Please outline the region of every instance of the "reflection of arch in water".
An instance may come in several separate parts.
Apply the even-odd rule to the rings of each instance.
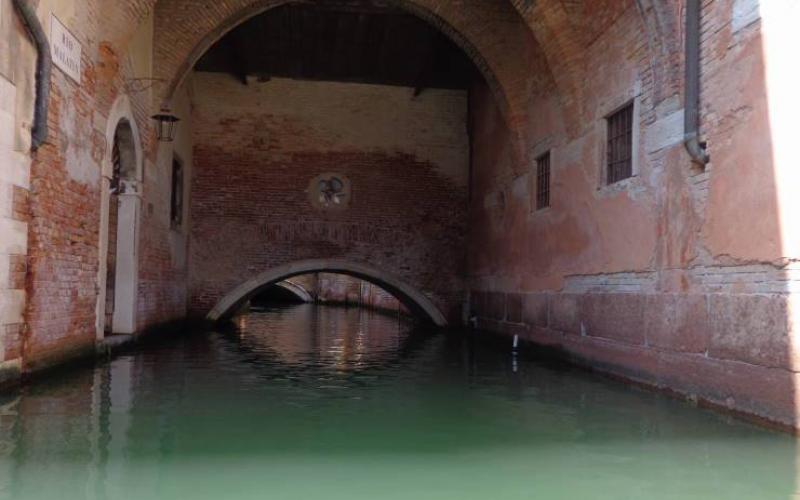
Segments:
[[[296,304],[272,309],[268,315],[242,315],[228,322],[219,323],[214,330],[221,335],[215,337],[231,352],[241,357],[242,361],[262,371],[264,376],[270,379],[278,376],[299,384],[311,369],[326,373],[333,370],[340,374],[369,372],[374,374],[405,369],[410,363],[422,367],[430,364],[428,347],[433,342],[448,342],[461,336],[449,336],[433,325],[422,324],[401,316],[392,317],[361,308],[320,308],[307,304]],[[337,364],[335,354],[348,339],[330,342],[336,338],[337,331],[357,334],[361,330],[371,341],[382,338],[386,341],[370,342],[362,356],[346,357]],[[294,345],[283,344],[274,334],[284,328],[289,335],[280,335],[284,341],[293,341]],[[351,346],[357,343],[357,339],[349,339]],[[387,334],[387,328],[397,330]],[[312,365],[308,364],[308,359],[313,359]]]
[[[401,279],[368,265],[335,259],[315,259],[291,263],[268,270],[243,283],[224,296],[208,314],[207,319],[217,321],[228,317],[234,313],[245,303],[260,292],[272,285],[294,276],[315,272],[328,272],[350,275],[378,285],[396,297],[416,315],[428,319],[436,325],[442,327],[448,325],[445,317],[429,298]]]

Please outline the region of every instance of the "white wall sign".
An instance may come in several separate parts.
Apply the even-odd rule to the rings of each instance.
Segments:
[[[51,26],[50,39],[52,58],[55,65],[78,84],[80,84],[81,66],[81,52],[82,48],[79,42],[55,16],[51,13]]]

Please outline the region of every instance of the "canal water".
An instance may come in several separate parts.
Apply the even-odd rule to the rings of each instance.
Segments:
[[[508,341],[479,341],[467,335],[440,335],[405,320],[361,310],[301,305],[238,317],[236,327],[220,332],[178,335],[102,365],[62,373],[0,399],[0,499],[275,499],[279,500],[470,499],[790,499],[796,488],[796,444],[793,438],[738,422],[727,417],[570,368],[526,357],[514,361]]]

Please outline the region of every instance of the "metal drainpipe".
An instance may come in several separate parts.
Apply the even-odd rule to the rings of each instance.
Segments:
[[[701,33],[700,29],[701,7],[701,0],[687,0],[686,6],[685,63],[685,108],[684,145],[693,162],[703,167],[709,162],[710,158],[706,150],[706,144],[699,140],[700,118],[700,43]]]
[[[35,10],[27,0],[13,0],[14,5],[23,22],[33,39],[37,50],[36,81],[36,91],[34,115],[32,130],[32,150],[36,150],[48,139],[48,119],[50,86],[52,62],[49,43]]]

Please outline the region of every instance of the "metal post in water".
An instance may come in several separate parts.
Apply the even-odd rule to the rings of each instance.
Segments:
[[[512,369],[515,374],[518,369],[517,357],[517,353],[519,337],[516,333],[513,338],[512,349]]]

